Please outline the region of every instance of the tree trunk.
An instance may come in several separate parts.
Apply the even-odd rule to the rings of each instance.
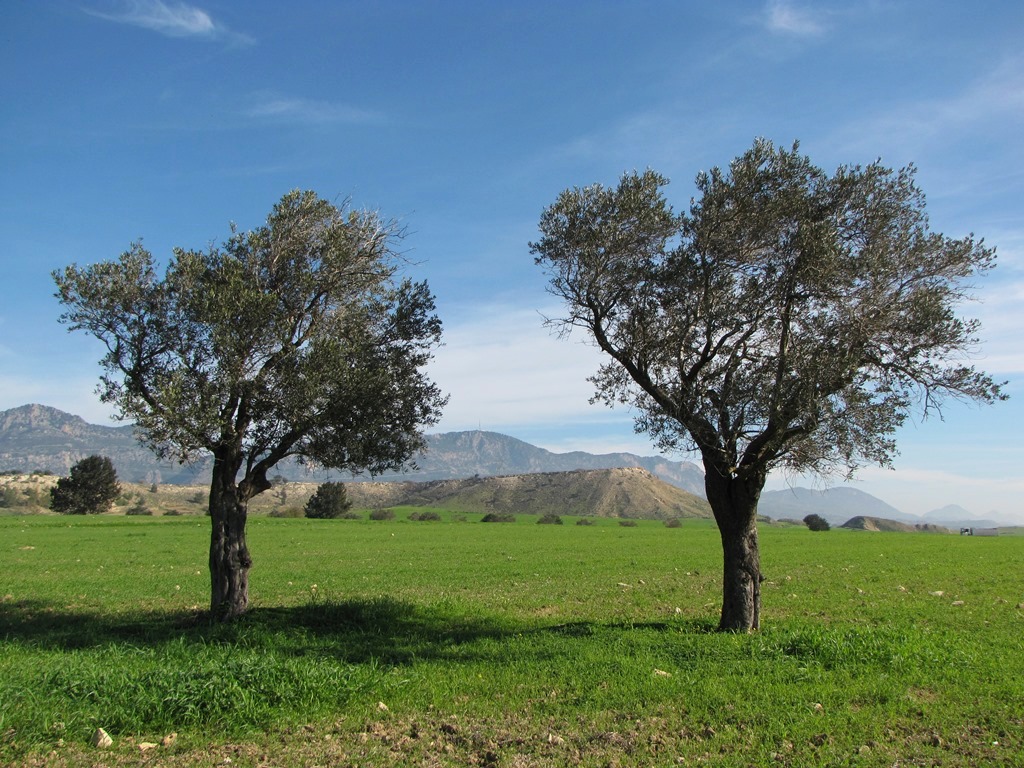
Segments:
[[[764,480],[759,478],[751,480],[731,477],[706,463],[705,482],[706,492],[720,532],[723,550],[723,599],[719,631],[749,632],[760,628],[761,598],[761,576],[758,533],[756,523],[757,505]]]
[[[248,505],[240,499],[235,479],[237,463],[225,458],[215,455],[209,505],[212,526],[209,562],[211,578],[211,614],[216,620],[229,621],[244,613],[248,603],[248,572],[252,563],[246,543],[245,532]]]

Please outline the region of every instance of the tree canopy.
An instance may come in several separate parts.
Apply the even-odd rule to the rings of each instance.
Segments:
[[[662,192],[668,181],[654,171],[624,174],[615,189],[597,185],[565,190],[540,218],[541,238],[530,246],[567,314],[550,322],[565,333],[581,328],[609,358],[593,377],[595,400],[634,407],[637,431],[650,434],[664,450],[696,450],[704,463],[707,495],[723,535],[726,559],[722,628],[749,628],[758,624],[760,571],[757,557],[756,504],[768,473],[775,468],[848,476],[865,462],[889,466],[896,452],[894,433],[917,405],[927,414],[951,398],[993,402],[1004,397],[998,384],[968,362],[979,343],[977,321],[961,318],[956,311],[970,294],[972,278],[994,267],[995,251],[970,235],[956,240],[931,231],[913,166],[894,171],[877,162],[864,166],[842,166],[831,175],[812,164],[795,143],[789,150],[760,139],[726,169],[715,168],[696,177],[697,192],[687,212],[675,214]]]
[[[342,516],[351,509],[353,503],[349,500],[344,483],[338,482],[327,482],[319,485],[304,507],[304,514],[306,518],[325,519],[337,518]]]
[[[376,473],[401,467],[423,444],[422,429],[436,422],[446,399],[423,371],[441,337],[441,327],[427,283],[396,279],[403,260],[394,248],[402,233],[395,223],[370,212],[335,206],[312,192],[292,191],[274,206],[264,225],[244,233],[233,227],[228,241],[203,251],[175,249],[162,279],[152,256],[138,241],[118,259],[83,267],[73,265],[54,273],[65,325],[94,335],[106,345],[100,389],[103,400],[116,406],[121,417],[135,422],[140,438],[159,455],[187,462],[206,452],[214,457],[210,504],[214,530],[211,545],[212,609],[226,619],[243,612],[247,601],[247,572],[251,562],[243,536],[247,500],[269,488],[268,472],[285,457],[350,471]]]
[[[92,454],[73,465],[68,476],[60,478],[51,490],[51,510],[63,514],[98,514],[108,511],[121,492],[115,468],[108,457]]]

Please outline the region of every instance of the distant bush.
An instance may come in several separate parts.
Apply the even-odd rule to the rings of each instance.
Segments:
[[[623,527],[636,527],[638,523],[634,520],[630,519],[622,519],[624,520],[619,520],[618,524]]]
[[[208,496],[201,491],[197,491],[189,496],[187,499],[188,502],[194,504],[203,504],[207,500]]]
[[[665,521],[664,525],[668,528],[679,528],[683,525],[679,518],[672,518]]]
[[[421,512],[413,512],[409,514],[408,519],[411,521],[441,521],[441,515],[435,511],[423,511]]]
[[[152,510],[147,507],[141,496],[138,496],[134,504],[125,511],[125,515],[134,516],[152,516],[153,514]]]
[[[559,515],[552,513],[548,513],[543,515],[537,520],[537,524],[546,524],[563,525],[563,521]]]
[[[301,507],[291,506],[272,510],[269,514],[270,517],[279,518],[300,518],[304,517],[304,511]],[[207,510],[206,514],[209,515],[209,511]]]
[[[350,510],[352,503],[348,498],[344,484],[339,482],[326,482],[321,484],[307,502],[305,506],[305,516],[309,518],[322,519],[332,519],[339,518]]]
[[[60,478],[51,490],[51,509],[62,514],[96,514],[108,511],[121,492],[116,473],[111,460],[105,456],[93,455],[78,462],[71,468],[69,476]]]
[[[21,498],[16,489],[10,486],[4,486],[0,491],[0,507],[10,508],[12,507],[21,506]]]
[[[467,522],[467,517],[463,514],[456,514],[452,516],[452,522],[456,522],[463,523]]]
[[[395,514],[393,510],[389,509],[379,508],[371,511],[369,515],[369,520],[382,521],[391,520],[395,519]]]
[[[595,521],[589,518],[580,518],[576,523],[576,525],[581,526],[590,526],[595,525]]]
[[[164,512],[164,516],[183,516],[188,514],[184,512],[176,509],[169,509]]]
[[[488,523],[514,523],[516,519],[514,514],[506,512],[495,512],[486,514],[482,519],[481,522]]]
[[[830,530],[830,524],[824,518],[817,514],[808,514],[803,520],[804,524],[812,531],[826,531]]]

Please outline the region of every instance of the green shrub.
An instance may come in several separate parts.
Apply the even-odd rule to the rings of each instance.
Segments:
[[[186,514],[185,512],[175,509],[169,509],[164,512],[164,516],[182,516]]]
[[[830,524],[824,518],[817,514],[808,514],[803,520],[804,524],[812,531],[826,531],[830,530]]]
[[[411,521],[440,521],[441,517],[439,513],[435,511],[423,511],[421,512],[413,512],[409,514],[408,519]]]
[[[380,521],[392,520],[395,519],[395,515],[394,511],[390,509],[378,508],[370,512],[369,516],[369,520]]]
[[[683,525],[679,518],[672,518],[665,521],[664,525],[668,528],[679,528]]]
[[[319,486],[314,494],[307,502],[305,506],[305,514],[306,518],[325,519],[335,519],[341,517],[350,510],[352,503],[348,498],[344,484],[339,482],[325,482]]]
[[[562,525],[563,521],[559,515],[552,513],[546,513],[537,520],[537,524],[545,524]]]
[[[588,518],[580,518],[576,523],[576,525],[581,526],[590,526],[595,525],[595,520]]]
[[[634,520],[630,519],[621,519],[618,524],[623,527],[636,527],[638,523]]]
[[[514,514],[506,512],[495,512],[486,514],[482,519],[481,522],[488,523],[514,523],[516,519]]]
[[[126,515],[133,516],[152,516],[153,514],[152,510],[147,507],[141,496],[139,496],[133,505],[128,508],[125,512]]]
[[[272,510],[269,514],[270,517],[279,518],[299,518],[304,517],[304,512],[302,508],[293,506]],[[206,514],[209,515],[209,511],[207,510]]]

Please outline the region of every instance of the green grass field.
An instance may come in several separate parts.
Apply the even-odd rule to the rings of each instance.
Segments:
[[[720,595],[720,547],[713,523],[688,520],[677,530],[649,521],[627,529],[608,519],[591,526],[541,526],[525,514],[514,524],[483,524],[472,514],[464,521],[412,522],[398,509],[398,520],[386,522],[253,518],[250,523],[252,609],[248,617],[228,627],[206,623],[208,519],[201,517],[0,517],[0,763],[14,765],[183,765],[502,766],[937,766],[1024,765],[1024,539],[876,533],[763,526],[764,629],[753,636],[715,634]],[[116,743],[101,753],[87,743],[97,726],[107,730]]]

